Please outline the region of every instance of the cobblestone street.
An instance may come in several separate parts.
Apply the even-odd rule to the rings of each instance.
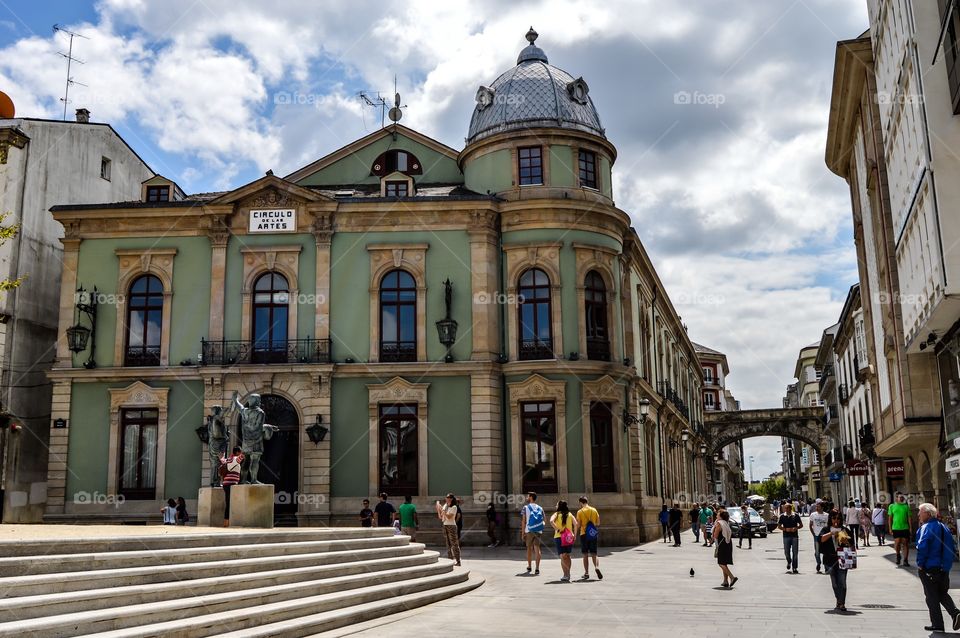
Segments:
[[[476,635],[506,637],[554,634],[552,627],[567,627],[580,636],[665,636],[678,631],[684,636],[924,636],[928,618],[915,568],[896,569],[891,546],[861,549],[859,568],[848,576],[847,615],[836,614],[829,576],[816,574],[810,533],[803,531],[799,575],[785,574],[780,533],[755,541],[753,550],[735,550],[733,572],[741,579],[731,591],[720,588],[721,576],[711,549],[693,544],[691,534],[685,531],[680,549],[658,542],[606,551],[600,558],[604,580],[559,584],[560,568],[555,555],[545,553],[540,577],[526,577],[523,553],[520,548],[474,549],[465,551],[464,566],[486,578],[486,584],[470,593],[423,608],[341,630],[335,635],[404,636]],[[574,553],[573,578],[582,575],[579,553]]]

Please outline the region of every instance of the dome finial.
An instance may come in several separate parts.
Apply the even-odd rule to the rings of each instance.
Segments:
[[[526,40],[532,45],[534,44],[538,36],[538,34],[531,25],[525,36]]]

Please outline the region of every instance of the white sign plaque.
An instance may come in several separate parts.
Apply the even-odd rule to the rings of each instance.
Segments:
[[[296,232],[296,209],[251,209],[249,215],[249,232],[253,233],[274,232]]]

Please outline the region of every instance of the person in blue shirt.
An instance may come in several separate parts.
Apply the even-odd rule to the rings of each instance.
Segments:
[[[955,543],[951,532],[938,518],[937,508],[929,503],[922,503],[918,513],[920,525],[916,535],[916,563],[931,621],[930,625],[925,627],[925,631],[944,631],[944,623],[941,604],[951,617],[954,631],[960,630],[960,612],[949,594],[949,573],[954,561]]]

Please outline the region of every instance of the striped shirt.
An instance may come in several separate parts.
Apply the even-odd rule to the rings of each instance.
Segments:
[[[228,458],[221,458],[221,464],[226,466],[226,472],[222,479],[222,485],[235,485],[239,483],[241,475],[241,465],[244,458],[242,453]]]

